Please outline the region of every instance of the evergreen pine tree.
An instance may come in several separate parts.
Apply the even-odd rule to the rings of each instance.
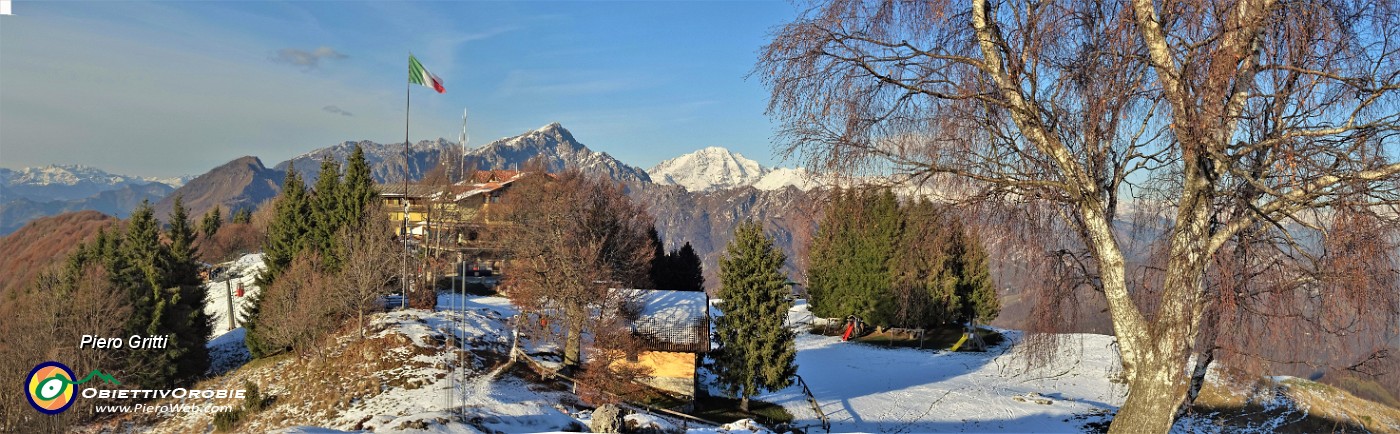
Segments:
[[[347,160],[344,177],[341,188],[341,221],[347,224],[358,224],[364,220],[366,209],[374,204],[377,194],[374,186],[370,168],[362,148],[357,144],[351,155]]]
[[[166,289],[167,299],[166,310],[160,318],[169,340],[167,344],[167,354],[174,365],[173,373],[174,381],[183,384],[200,376],[208,369],[208,353],[205,344],[212,330],[208,317],[204,312],[205,289],[198,274],[199,266],[193,244],[195,235],[182,198],[177,196],[171,215],[167,238],[171,240],[169,266],[166,272]]]
[[[809,265],[809,300],[816,315],[827,318],[854,315],[869,323],[887,325],[892,321],[894,307],[889,296],[891,280],[890,266],[902,231],[902,226],[899,203],[890,190],[853,189],[835,192],[811,248],[811,261]]]
[[[647,236],[652,244],[653,255],[650,264],[650,268],[648,274],[653,288],[664,290],[673,290],[674,280],[673,275],[674,271],[671,268],[671,264],[664,248],[664,244],[660,237],[654,225],[648,229]]]
[[[310,208],[309,228],[307,246],[319,252],[328,270],[338,270],[341,254],[335,240],[335,233],[345,225],[347,216],[341,202],[344,200],[340,178],[339,164],[330,156],[326,156],[322,161],[319,175],[311,193],[309,204]]]
[[[309,201],[302,178],[293,166],[289,166],[283,185],[283,190],[275,202],[274,216],[267,229],[267,235],[263,248],[266,269],[258,278],[259,286],[268,287],[281,272],[287,268],[296,254],[306,247],[307,235],[310,229],[309,216]]]
[[[1000,304],[990,274],[987,253],[979,241],[970,235],[962,225],[956,223],[952,225],[953,255],[957,276],[956,292],[959,305],[957,321],[963,323],[974,321],[985,323],[996,318],[1000,310]]]
[[[144,286],[144,290],[152,293],[144,295],[143,304],[154,305],[158,299],[154,294],[166,285],[165,271],[171,268],[169,251],[161,244],[159,222],[155,219],[153,209],[149,201],[143,201],[130,215],[122,244],[122,254],[128,262],[128,269],[123,272],[130,274],[137,284]]]
[[[266,268],[257,278],[260,287],[269,288],[278,276],[289,267],[293,259],[306,247],[307,237],[310,227],[308,221],[309,202],[302,179],[293,166],[289,165],[282,192],[276,200],[275,207],[275,215],[267,230],[267,236],[263,246],[264,260]],[[282,349],[269,344],[258,327],[261,300],[265,298],[265,292],[260,292],[249,301],[243,313],[242,322],[246,329],[245,345],[253,357],[258,358],[278,352]]]
[[[941,212],[928,200],[921,200],[906,206],[903,212],[904,229],[891,264],[891,299],[893,303],[895,324],[902,327],[927,328],[943,324],[951,320],[949,304],[955,295],[956,278],[950,271],[947,231],[943,224]]]
[[[791,302],[784,298],[787,294],[786,278],[780,271],[786,258],[774,245],[772,239],[764,234],[761,224],[750,221],[740,224],[720,261],[720,297],[724,300],[721,306],[724,314],[715,320],[715,337],[721,348],[714,354],[716,375],[720,384],[727,392],[741,397],[741,409],[748,411],[749,398],[765,390],[778,390],[790,385],[796,371],[794,333],[784,325]]]
[[[822,220],[809,248],[809,256],[807,289],[809,307],[815,315],[826,318],[839,316],[839,293],[837,289],[839,274],[841,274],[839,257],[844,253],[840,243],[847,229],[848,194],[846,190],[838,188],[832,191]]]
[[[189,220],[188,210],[184,205],[182,196],[177,196],[174,201],[172,211],[169,217],[169,228],[167,232],[167,237],[171,242],[169,248],[170,252],[169,277],[163,285],[167,287],[183,285],[198,285],[201,280],[198,275],[197,252],[193,245],[196,236]]]
[[[701,292],[705,291],[704,286],[703,266],[700,258],[688,241],[680,249],[669,254],[667,260],[673,271],[676,290]]]
[[[206,239],[211,238],[215,235],[222,224],[222,217],[220,207],[215,206],[202,217],[200,227],[200,231]]]
[[[160,241],[159,226],[149,201],[144,201],[131,213],[120,249],[116,253],[122,257],[118,264],[121,268],[112,270],[119,275],[114,279],[120,288],[125,288],[134,309],[126,324],[126,333],[133,335],[166,335],[168,331],[164,319],[170,313],[174,291],[165,291],[166,271],[170,269],[170,252]],[[175,379],[176,370],[173,355],[178,354],[178,347],[171,351],[149,351],[127,350],[133,365],[140,368],[131,373],[133,383],[147,386],[168,385]]]
[[[895,309],[890,292],[890,266],[903,231],[900,204],[891,190],[883,189],[878,191],[868,191],[864,202],[869,204],[865,219],[859,229],[856,241],[858,246],[853,267],[855,281],[852,286],[855,313],[868,323],[883,326],[891,326]]]
[[[237,211],[234,215],[232,222],[234,223],[247,224],[251,223],[252,213],[248,208],[242,208]]]

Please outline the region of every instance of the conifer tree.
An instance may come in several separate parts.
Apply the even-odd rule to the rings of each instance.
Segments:
[[[296,254],[306,247],[306,234],[310,231],[309,214],[309,201],[302,178],[293,166],[289,166],[283,185],[283,190],[275,202],[275,214],[267,230],[267,237],[263,247],[266,270],[258,277],[259,285],[265,287],[271,284],[280,273],[289,265]]]
[[[169,226],[166,237],[170,240],[170,252],[169,277],[164,286],[171,287],[182,285],[196,285],[200,283],[198,272],[197,252],[193,245],[196,236],[188,216],[188,209],[184,206],[182,194],[174,199],[173,208],[169,217]]]
[[[362,148],[357,144],[351,155],[347,160],[344,177],[341,187],[342,198],[340,202],[342,221],[352,225],[357,224],[364,220],[366,209],[374,209],[372,205],[377,196],[370,168]]]
[[[856,241],[858,247],[854,268],[856,280],[853,284],[854,312],[866,322],[889,327],[893,320],[893,299],[889,297],[890,277],[890,265],[903,231],[900,204],[891,190],[883,189],[878,191],[866,191],[867,196],[864,201],[868,205],[868,212],[859,229]]]
[[[951,224],[952,236],[952,256],[957,275],[956,293],[959,302],[956,320],[961,323],[966,323],[974,320],[983,323],[993,320],[999,313],[1000,307],[995,288],[991,280],[987,254],[981,243],[970,235],[961,224]]]
[[[139,305],[154,306],[159,299],[157,294],[165,285],[164,271],[170,268],[170,260],[169,251],[161,244],[159,225],[153,214],[153,209],[148,200],[143,202],[132,213],[129,218],[120,254],[125,257],[127,268],[119,272],[127,274],[133,286],[142,286]]]
[[[325,268],[333,271],[339,269],[340,258],[335,235],[345,224],[347,216],[342,207],[343,196],[339,165],[329,154],[322,160],[318,177],[309,198],[310,217],[308,221],[309,229],[307,246],[320,252]]]
[[[957,278],[951,266],[949,255],[949,232],[938,209],[929,200],[922,200],[906,206],[903,212],[904,224],[903,233],[891,264],[891,292],[893,325],[904,327],[929,328],[950,321],[956,301],[956,290]]]
[[[252,215],[252,211],[246,208],[242,208],[237,211],[234,215],[232,222],[234,223],[247,224],[251,223]]]
[[[193,245],[195,234],[182,198],[177,196],[170,218],[170,224],[166,236],[171,242],[169,246],[169,264],[166,272],[166,305],[160,319],[168,337],[166,354],[174,365],[172,373],[174,380],[181,383],[192,380],[205,372],[208,367],[208,353],[205,345],[212,330],[208,317],[204,312],[205,289],[198,274],[199,264],[196,258],[197,253]]]
[[[257,277],[258,285],[263,288],[270,288],[277,277],[289,267],[298,254],[306,248],[308,233],[310,229],[308,218],[309,203],[302,178],[290,164],[283,185],[283,191],[275,201],[275,215],[267,230],[267,236],[263,247],[265,270]],[[261,309],[260,305],[266,294],[261,292],[251,299],[243,314],[242,322],[246,329],[245,345],[253,357],[258,358],[277,353],[282,350],[269,343],[267,337],[262,335],[258,325]]]
[[[655,226],[653,225],[647,230],[647,236],[651,243],[653,254],[651,260],[648,274],[653,288],[664,290],[672,290],[674,284],[673,271],[663,243]]]
[[[126,332],[132,335],[168,337],[166,349],[161,351],[129,350],[132,383],[149,386],[182,385],[187,384],[207,369],[207,350],[205,346],[210,327],[203,311],[204,292],[198,281],[190,244],[193,236],[182,201],[177,203],[171,225],[181,235],[166,234],[172,238],[172,246],[161,243],[159,227],[150,204],[145,200],[130,216],[124,236],[119,243],[99,239],[98,244],[107,244],[101,250],[110,266],[114,286],[125,289],[133,310],[126,324]],[[183,242],[182,257],[177,257],[173,246]]]
[[[201,220],[200,231],[206,239],[211,238],[215,235],[222,224],[222,217],[220,207],[216,206],[207,212]]]
[[[853,189],[835,192],[812,248],[812,260],[809,265],[809,295],[814,314],[824,317],[843,317],[855,314],[865,321],[877,324],[887,324],[892,320],[889,290],[891,276],[890,265],[901,234],[902,226],[899,203],[890,190]]]
[[[740,224],[720,261],[720,292],[722,315],[715,320],[715,337],[721,348],[715,353],[715,372],[722,387],[729,393],[741,397],[741,410],[748,411],[749,398],[765,390],[778,390],[790,385],[796,371],[794,333],[784,325],[791,302],[785,298],[787,292],[786,277],[779,271],[787,258],[775,247],[771,238],[765,235],[760,223],[749,221]]]
[[[839,296],[838,292],[839,258],[843,254],[841,242],[847,229],[848,191],[836,187],[830,194],[823,218],[809,248],[808,276],[807,287],[809,308],[815,315],[828,318],[837,316]]]
[[[688,241],[681,248],[669,254],[667,260],[671,267],[675,279],[674,290],[704,292],[704,285],[703,266],[700,258]]]

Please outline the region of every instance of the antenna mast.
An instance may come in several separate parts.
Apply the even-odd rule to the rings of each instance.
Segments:
[[[467,179],[468,174],[465,174],[465,159],[467,155],[467,148],[466,148],[469,138],[467,130],[468,112],[464,107],[462,119],[462,130],[458,140],[461,147],[461,155],[459,161],[459,171],[463,180]]]

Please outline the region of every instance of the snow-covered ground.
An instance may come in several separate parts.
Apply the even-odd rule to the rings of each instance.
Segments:
[[[832,432],[1082,432],[1088,415],[1114,411],[1125,396],[1126,388],[1110,382],[1108,378],[1118,370],[1119,362],[1111,337],[1099,335],[1075,335],[1054,364],[1032,368],[1005,343],[985,353],[956,353],[909,349],[889,349],[871,345],[843,342],[838,338],[799,332],[796,340],[798,373],[807,383],[823,411],[830,419]],[[756,398],[781,405],[795,416],[794,425],[820,428],[819,419],[797,385]],[[1049,405],[1012,399],[1035,392],[1051,401]],[[794,319],[810,317],[805,304],[798,304],[790,314]],[[1019,339],[1019,333],[1007,331],[1008,341]]]
[[[264,392],[278,397],[278,404],[242,424],[241,431],[298,433],[389,432],[475,433],[482,432],[551,432],[584,429],[592,416],[573,394],[525,381],[502,368],[511,340],[509,321],[519,310],[504,297],[441,295],[436,311],[401,310],[371,315],[366,342],[351,330],[327,350],[323,360],[291,358],[233,371],[210,380],[224,388],[250,380],[262,385]],[[1012,344],[1022,338],[1019,331],[1003,331],[1008,341],[984,353],[956,353],[880,347],[801,332],[796,337],[798,373],[810,388],[822,412],[831,420],[831,432],[1084,432],[1088,423],[1106,421],[1124,399],[1127,387],[1109,381],[1120,369],[1113,338],[1100,335],[1069,335],[1059,357],[1047,365],[1031,366]],[[795,417],[793,424],[810,432],[821,432],[819,419],[798,385],[755,397],[781,405]],[[220,374],[246,361],[243,328],[218,333],[209,345]],[[762,428],[743,421],[720,427],[698,427],[672,419],[643,414],[628,417],[635,423],[697,434],[747,432]],[[204,431],[209,419],[179,414],[152,427],[151,432]],[[1176,428],[1181,432],[1221,432],[1209,417],[1183,419]],[[789,312],[789,323],[800,324],[813,318],[801,302]],[[261,257],[249,256],[234,263],[249,276],[261,265]],[[294,397],[325,393],[327,386],[339,391],[329,400],[305,402]],[[212,296],[207,311],[217,315],[226,301]],[[544,347],[524,348],[532,354]]]
[[[230,299],[233,309],[235,321],[239,320],[245,307],[250,304],[252,299],[261,289],[255,284],[256,276],[266,268],[261,253],[243,255],[238,260],[218,265],[227,266],[227,273],[237,277],[229,278],[219,276],[214,280],[206,283],[205,313],[209,316],[212,326],[211,341],[236,328],[241,328],[241,323],[237,323],[238,327],[231,327],[229,319]],[[240,284],[244,289],[244,294],[240,297],[237,293]]]

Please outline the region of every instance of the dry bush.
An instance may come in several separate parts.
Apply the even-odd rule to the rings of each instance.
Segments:
[[[433,282],[429,282],[425,276],[411,277],[415,279],[411,289],[407,297],[407,303],[410,308],[418,309],[431,310],[435,308],[437,303],[437,293],[434,287]]]
[[[200,255],[201,261],[215,263],[235,259],[239,255],[259,251],[265,233],[259,230],[255,225],[246,223],[224,223],[213,237],[199,237],[194,245]]]
[[[263,341],[268,347],[292,349],[302,356],[322,354],[316,343],[323,337],[339,328],[350,315],[339,285],[325,275],[319,255],[303,253],[297,256],[284,274],[263,291],[258,329]]]
[[[278,196],[267,200],[257,206],[256,210],[253,211],[250,223],[256,228],[259,233],[266,233],[269,226],[276,216],[276,202],[283,197],[280,193]]]

